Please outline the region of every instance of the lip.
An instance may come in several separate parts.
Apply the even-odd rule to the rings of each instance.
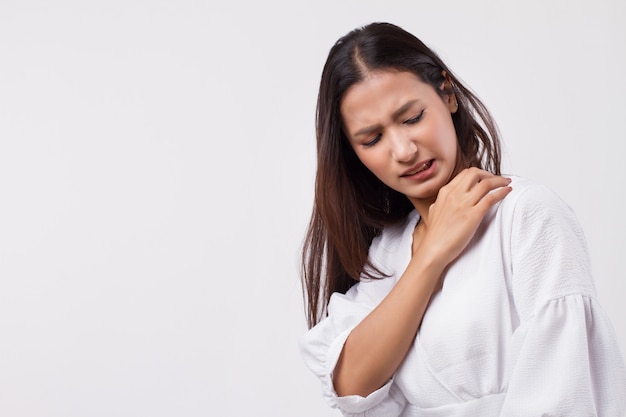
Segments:
[[[404,171],[401,175],[401,177],[409,177],[407,178],[419,177],[423,174],[431,170],[435,163],[434,159],[424,160],[419,162],[412,167]],[[431,164],[427,168],[417,172],[415,172],[426,164]]]

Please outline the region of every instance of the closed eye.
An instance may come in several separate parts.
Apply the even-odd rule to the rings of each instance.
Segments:
[[[370,147],[374,145],[382,138],[382,134],[378,133],[374,138],[369,141],[364,143],[363,145],[366,147]]]
[[[424,113],[423,109],[418,115],[412,118],[405,120],[404,123],[409,125],[417,123],[422,117]]]

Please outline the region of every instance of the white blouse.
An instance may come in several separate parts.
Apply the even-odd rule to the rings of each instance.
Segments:
[[[526,179],[513,176],[513,191],[487,215],[467,248],[447,269],[441,289],[432,298],[414,342],[400,367],[390,381],[367,397],[355,396],[337,397],[332,384],[332,374],[344,343],[352,329],[386,296],[405,270],[411,257],[412,233],[419,216],[414,210],[403,224],[387,228],[371,243],[369,259],[391,277],[378,280],[362,279],[345,294],[333,293],[328,308],[328,316],[302,336],[300,346],[305,363],[321,381],[323,395],[331,406],[339,408],[345,416],[397,417],[420,416],[439,417],[592,416],[623,417],[626,409],[626,368],[611,324],[597,300],[584,235],[575,216],[568,206],[549,189]]]

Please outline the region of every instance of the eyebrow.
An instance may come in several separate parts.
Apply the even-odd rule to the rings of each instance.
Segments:
[[[416,103],[419,102],[419,99],[409,101],[393,112],[392,117],[394,120],[404,113]],[[359,130],[353,136],[355,137],[361,135],[369,134],[379,129],[380,125],[372,125],[374,126],[369,126]]]

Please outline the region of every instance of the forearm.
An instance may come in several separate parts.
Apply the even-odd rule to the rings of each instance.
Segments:
[[[345,344],[333,374],[333,380],[336,392],[339,396],[354,395],[366,396],[386,383],[397,369],[407,353],[414,339],[430,299],[436,288],[444,267],[436,262],[429,262],[417,255],[409,264],[406,270],[396,285],[383,301],[352,331]]]

